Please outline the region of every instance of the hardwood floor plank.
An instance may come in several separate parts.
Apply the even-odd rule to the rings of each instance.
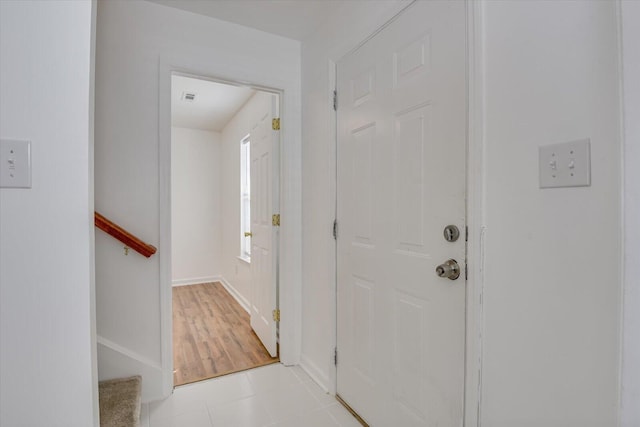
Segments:
[[[271,358],[259,339],[251,328],[249,316],[246,312],[219,282],[173,287],[173,323],[174,369],[174,386],[180,385],[277,362],[279,358]]]

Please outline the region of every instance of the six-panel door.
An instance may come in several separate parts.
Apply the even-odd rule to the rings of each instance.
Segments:
[[[338,63],[338,220],[339,228],[337,262],[338,334],[337,390],[339,395],[372,426],[461,426],[463,410],[465,307],[465,272],[456,280],[437,277],[435,267],[449,259],[456,259],[464,270],[465,248],[464,235],[454,243],[444,240],[443,231],[449,223],[465,230],[466,73],[465,66],[465,4],[461,1],[424,1],[413,4],[395,20],[363,45]]]

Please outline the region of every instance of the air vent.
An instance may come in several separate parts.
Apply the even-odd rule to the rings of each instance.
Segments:
[[[182,100],[186,102],[192,102],[194,101],[196,97],[196,93],[190,92],[183,92],[182,96]]]

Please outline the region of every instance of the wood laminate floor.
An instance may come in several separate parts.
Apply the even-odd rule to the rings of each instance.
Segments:
[[[176,386],[277,362],[278,358],[271,358],[267,351],[251,328],[248,314],[219,282],[173,287],[173,341],[174,363],[174,385]]]

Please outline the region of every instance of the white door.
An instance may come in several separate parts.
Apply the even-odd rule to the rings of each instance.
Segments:
[[[277,307],[277,257],[278,227],[272,225],[272,216],[278,208],[279,146],[279,132],[272,129],[272,120],[277,114],[277,95],[259,93],[255,96],[263,96],[264,102],[259,111],[259,118],[251,133],[251,166],[250,170],[251,190],[251,306],[250,321],[252,327],[272,357],[277,356],[277,323],[274,319],[273,312]]]
[[[366,43],[338,63],[338,218],[337,269],[338,327],[337,390],[339,396],[373,427],[403,426],[461,426],[463,413],[465,328],[465,197],[466,97],[465,4],[461,1],[418,1]],[[458,280],[437,277],[437,265],[454,258],[462,268]],[[442,232],[448,224],[457,225],[461,236],[456,242],[446,241]]]

